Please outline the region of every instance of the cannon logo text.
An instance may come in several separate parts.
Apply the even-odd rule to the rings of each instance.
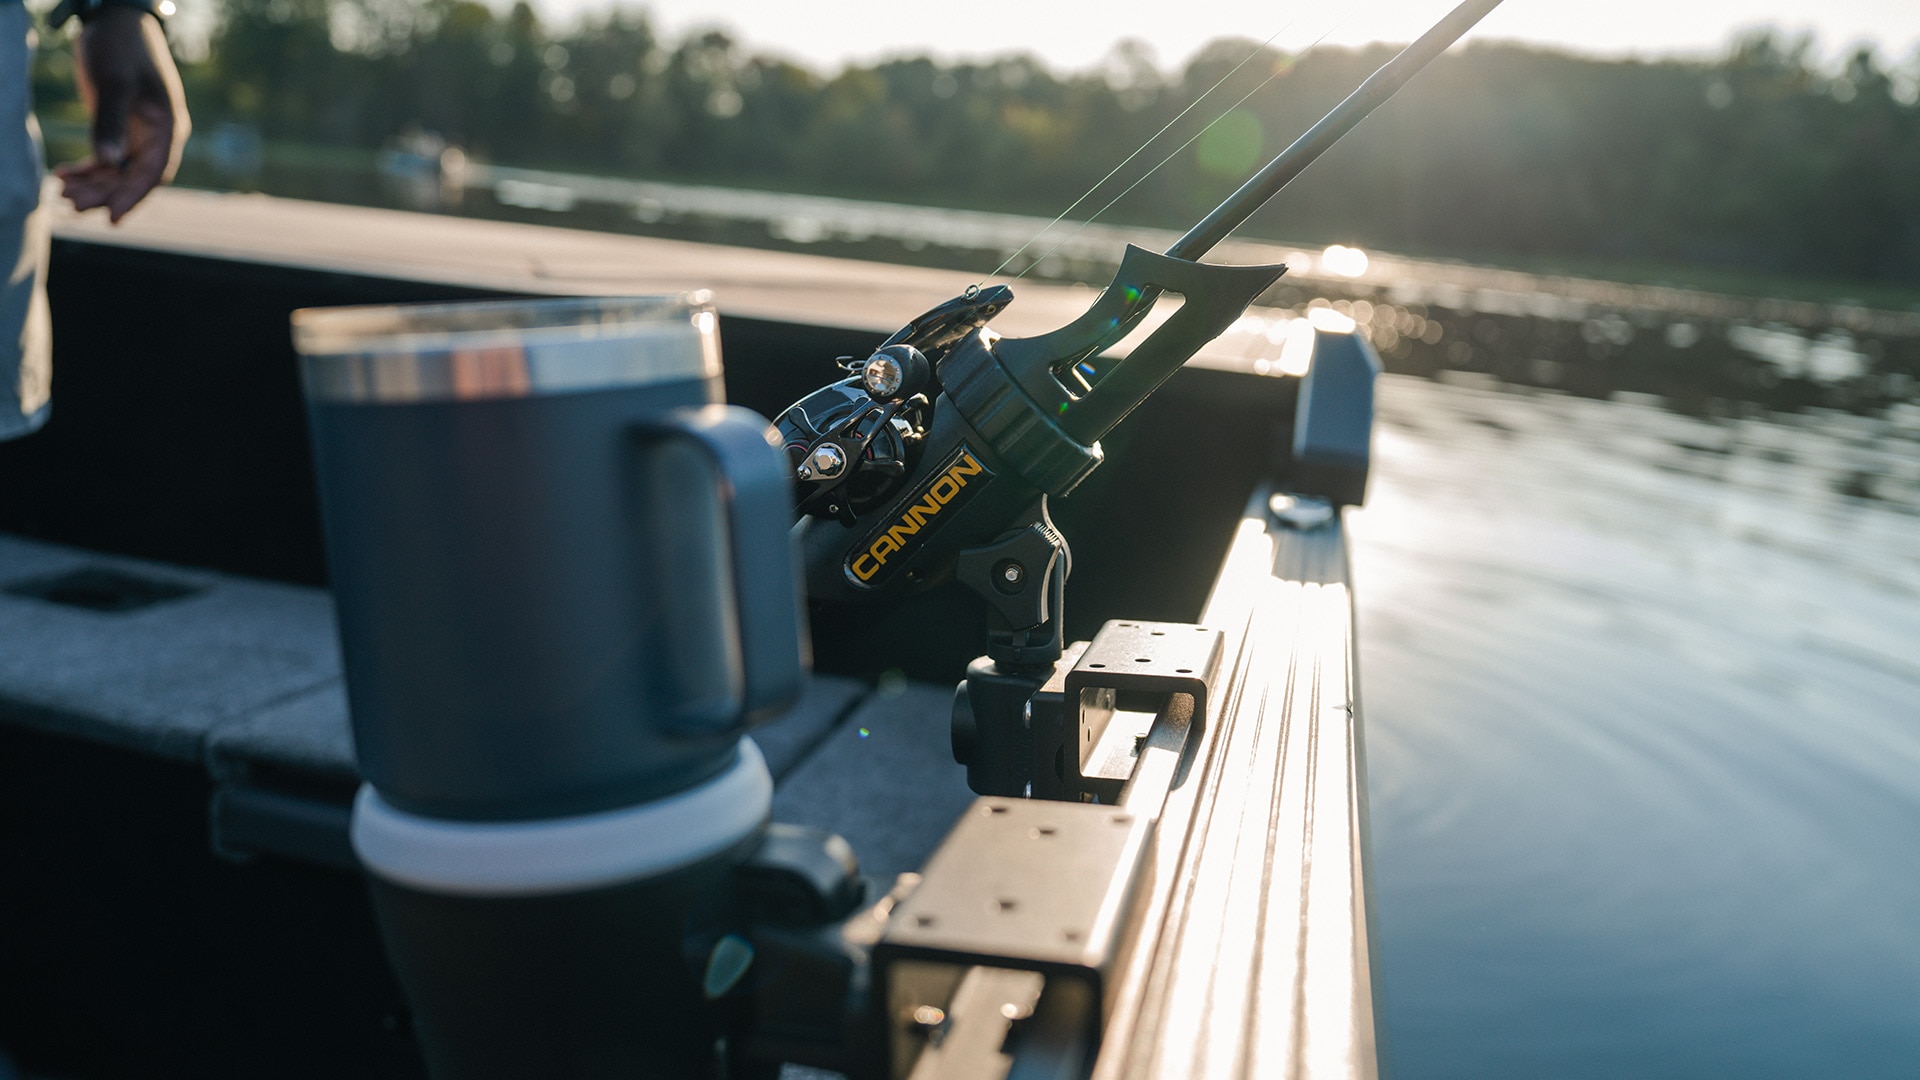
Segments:
[[[872,587],[890,562],[898,564],[901,555],[918,542],[915,538],[939,515],[963,501],[981,486],[981,481],[993,475],[964,444],[893,522],[876,533],[866,545],[856,549],[846,564],[847,573],[857,584]]]

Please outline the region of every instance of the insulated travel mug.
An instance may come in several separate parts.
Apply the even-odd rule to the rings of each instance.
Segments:
[[[736,853],[756,839],[767,817],[772,781],[744,729],[798,696],[807,663],[790,523],[790,470],[761,417],[723,404],[717,318],[704,294],[308,310],[294,313],[357,753],[365,783],[354,808],[353,845],[369,876],[390,957],[416,1011],[415,1026],[435,1076],[681,1074],[712,1063],[714,1034],[681,946]]]

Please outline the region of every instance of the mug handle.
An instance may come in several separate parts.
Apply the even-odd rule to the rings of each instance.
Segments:
[[[638,435],[686,439],[703,452],[714,467],[729,542],[742,670],[741,711],[747,726],[767,719],[791,705],[799,697],[810,662],[810,645],[803,620],[799,558],[790,536],[793,509],[792,474],[785,452],[769,441],[772,428],[764,418],[745,408],[715,404],[681,409],[633,425]]]

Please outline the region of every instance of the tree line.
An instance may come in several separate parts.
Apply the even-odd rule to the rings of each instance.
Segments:
[[[1257,89],[1102,216],[1114,221],[1184,228],[1392,55],[1388,46],[1285,54],[1242,41],[1218,40],[1172,72],[1160,69],[1140,42],[1121,42],[1093,69],[1058,73],[1028,55],[952,63],[907,56],[825,73],[755,51],[718,29],[665,40],[642,9],[616,8],[566,26],[546,26],[524,2],[502,12],[472,0],[220,0],[205,55],[182,65],[199,129],[244,122],[268,139],[375,149],[408,130],[432,130],[486,161],[1054,214],[1250,55],[1254,57],[1108,188],[1115,194],[1248,90]],[[1865,49],[1837,68],[1817,62],[1808,41],[1761,32],[1736,40],[1715,60],[1604,60],[1507,44],[1473,44],[1445,55],[1245,227],[1249,234],[1493,260],[1650,260],[1886,283],[1920,283],[1920,55],[1894,64]],[[35,82],[43,112],[74,109],[63,53],[45,49]]]

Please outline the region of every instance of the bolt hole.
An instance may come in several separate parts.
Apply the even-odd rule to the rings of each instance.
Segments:
[[[1057,830],[1054,826],[1044,825],[1036,829],[1036,836],[1051,836],[1056,835]]]
[[[996,901],[996,908],[998,912],[1003,913],[1011,912],[1017,908],[1017,901],[1003,898]]]
[[[1192,673],[1193,669],[1187,668],[1178,668],[1175,672],[1183,674],[1188,674]]]
[[[1121,813],[1110,816],[1110,822],[1119,825],[1130,825],[1132,818],[1127,814]]]
[[[916,925],[920,928],[929,928],[935,925],[936,920],[935,917],[928,915],[918,915],[915,920]]]
[[[1007,806],[990,804],[986,808],[987,814],[996,815],[1005,814],[1008,810]]]
[[[1064,930],[1062,936],[1066,941],[1074,943],[1081,941],[1083,936],[1081,932],[1074,930]]]
[[[1145,657],[1138,657],[1134,659],[1136,663],[1152,663],[1151,658]]]
[[[1164,631],[1152,631],[1150,636],[1166,636]]]
[[[1107,665],[1100,663],[1092,663],[1088,665],[1091,668],[1105,668]]]

